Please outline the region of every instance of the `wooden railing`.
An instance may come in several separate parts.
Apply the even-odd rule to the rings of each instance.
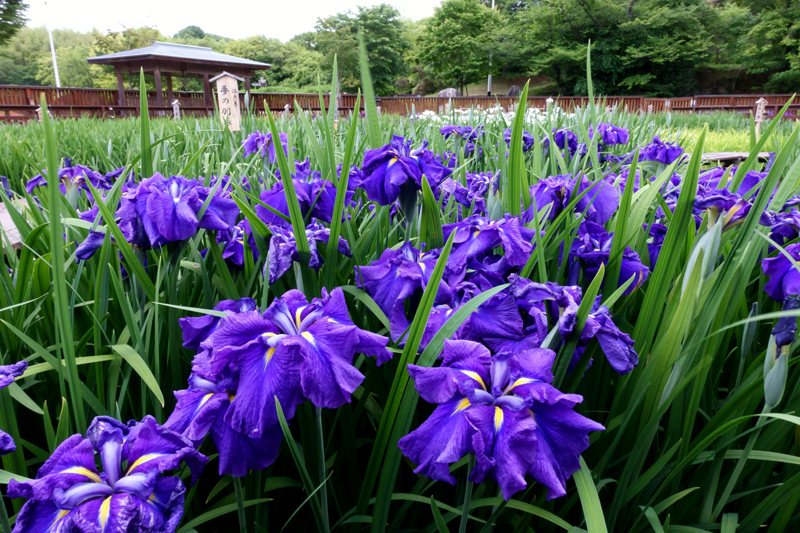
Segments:
[[[0,86],[0,120],[13,121],[26,121],[36,118],[41,96],[44,95],[51,115],[59,117],[114,117],[135,116],[139,114],[139,90],[125,90],[126,105],[119,105],[119,94],[116,89],[64,88],[23,86]],[[617,106],[630,112],[674,112],[705,113],[717,111],[728,111],[746,114],[754,112],[757,99],[764,97],[767,101],[767,117],[774,115],[792,96],[786,95],[703,95],[673,98],[652,98],[640,96],[609,96],[596,99],[598,105]],[[507,111],[513,109],[519,98],[504,96],[472,96],[449,98],[418,96],[393,96],[375,99],[382,113],[404,115],[426,111],[441,113],[453,108],[466,109],[472,107],[484,109],[497,106]],[[283,112],[287,108],[293,113],[296,104],[304,110],[320,111],[319,94],[252,93],[249,100],[252,111],[262,115],[267,108],[274,112]],[[190,116],[208,116],[214,113],[213,103],[208,106],[203,92],[175,91],[172,97],[180,102],[182,114]],[[147,98],[150,116],[173,116],[173,110],[166,93],[162,94],[160,105],[155,91],[148,91]],[[567,111],[588,105],[589,97],[552,97],[557,105]],[[354,110],[356,95],[344,94],[338,97],[337,104],[340,111],[347,113]],[[550,97],[528,97],[528,107],[544,110]],[[800,117],[800,101],[792,104],[784,118],[793,119]],[[325,106],[330,106],[330,95],[323,95]],[[242,92],[241,103],[245,106],[245,98]]]

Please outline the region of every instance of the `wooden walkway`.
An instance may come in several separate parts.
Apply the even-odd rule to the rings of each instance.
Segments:
[[[22,245],[22,241],[19,232],[13,222],[4,203],[0,202],[0,228],[2,228],[4,235],[9,241],[13,248],[20,248]]]
[[[734,164],[739,164],[749,157],[749,152],[715,152],[713,153],[704,153],[701,159],[702,163],[707,163],[716,162],[728,166]],[[757,155],[759,160],[767,160],[770,154],[767,152],[761,152]]]

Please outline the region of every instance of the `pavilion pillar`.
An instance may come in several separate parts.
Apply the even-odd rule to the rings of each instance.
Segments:
[[[157,66],[154,71],[154,75],[156,96],[156,106],[164,106],[162,88],[162,82],[160,69]],[[161,112],[159,109],[159,113]]]
[[[127,105],[126,99],[124,82],[122,74],[120,71],[116,71],[116,76],[118,84],[118,94],[119,104],[117,105],[123,106]]]
[[[211,87],[208,74],[204,74],[203,77],[204,95],[206,110],[210,115],[210,109],[208,108],[213,108],[212,95]]]
[[[174,100],[174,96],[172,80],[172,75],[169,73],[166,74],[167,88],[167,93],[168,105],[172,105],[172,103]]]

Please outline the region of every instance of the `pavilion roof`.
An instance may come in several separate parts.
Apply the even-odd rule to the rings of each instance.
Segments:
[[[140,61],[146,61],[151,62],[156,61],[179,62],[183,65],[185,70],[190,70],[192,64],[202,66],[226,67],[232,70],[263,70],[271,68],[270,64],[258,62],[214,51],[210,47],[205,47],[155,41],[151,46],[88,58],[87,61],[92,64],[128,64]]]

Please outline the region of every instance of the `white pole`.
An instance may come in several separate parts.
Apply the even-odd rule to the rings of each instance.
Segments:
[[[61,87],[59,73],[58,69],[54,44],[52,33],[49,22],[49,16],[46,15],[46,19],[47,21],[46,25],[48,33],[51,53],[54,70],[55,79],[56,87]],[[47,10],[47,2],[44,2],[45,8]]]
[[[489,64],[488,64],[490,72],[488,75],[487,86],[487,95],[491,97],[492,85],[492,77],[491,73],[492,59],[492,54],[490,51],[489,60]],[[495,0],[492,0],[492,7],[491,5],[492,14],[494,13],[495,5]]]

